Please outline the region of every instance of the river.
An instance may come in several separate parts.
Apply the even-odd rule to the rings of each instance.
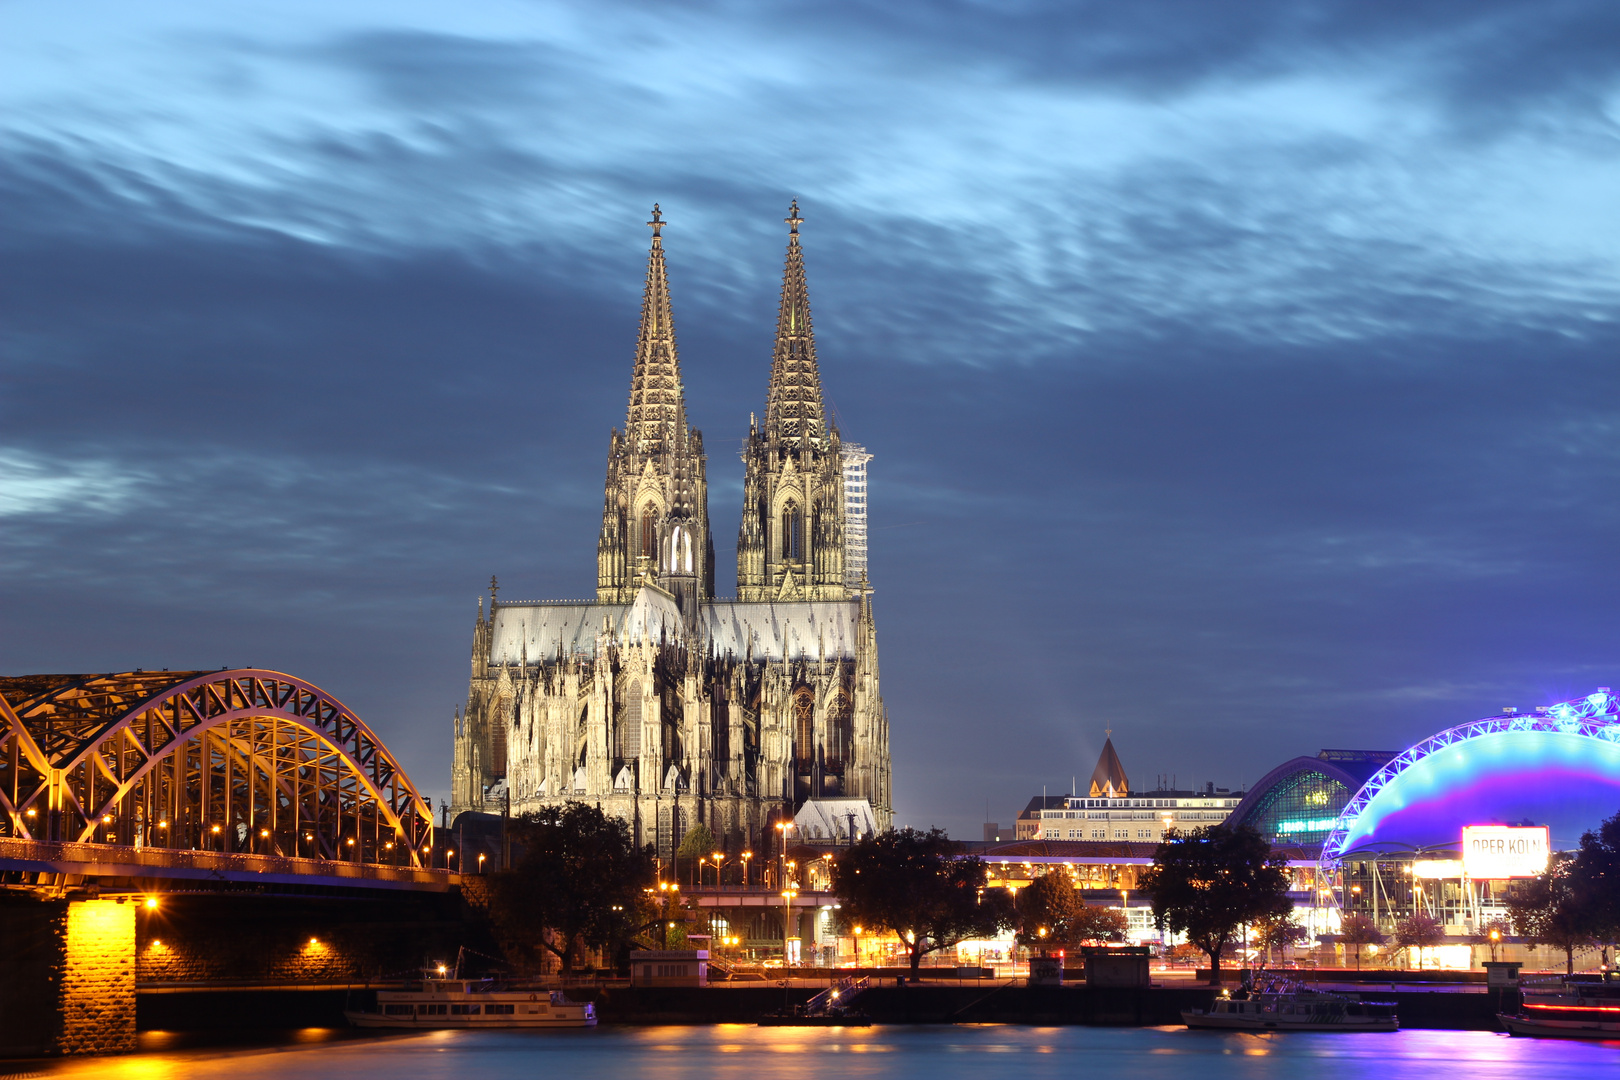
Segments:
[[[1417,1030],[1388,1034],[1318,1034],[1256,1035],[1188,1031],[1180,1028],[1123,1028],[984,1026],[889,1026],[864,1029],[789,1029],[718,1025],[671,1027],[602,1027],[594,1030],[537,1032],[447,1032],[359,1037],[310,1030],[274,1047],[161,1048],[162,1036],[143,1036],[143,1052],[123,1057],[73,1060],[26,1066],[29,1076],[94,1077],[98,1080],[313,1080],[335,1076],[353,1080],[538,1080],[548,1077],[714,1080],[899,1078],[903,1080],[949,1080],[1009,1076],[1071,1080],[1083,1072],[1112,1077],[1217,1080],[1430,1080],[1451,1075],[1466,1080],[1587,1080],[1620,1072],[1620,1043],[1517,1039],[1486,1032]]]

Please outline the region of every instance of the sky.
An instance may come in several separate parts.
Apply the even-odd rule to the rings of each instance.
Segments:
[[[1032,796],[1086,782],[1109,729],[1134,786],[1249,783],[1291,756],[1332,748],[1400,749],[1455,723],[1620,685],[1620,6],[1559,0],[997,2],[647,3],[44,3],[0,4],[0,674],[260,665],[306,677],[356,709],[436,800],[448,793],[452,710],[464,700],[476,599],[493,573],[508,600],[590,596],[609,429],[623,425],[652,202],[660,202],[690,419],[705,433],[720,592],[730,593],[748,413],[763,412],[789,200],[798,198],[824,388],[843,435],[871,450],[872,569],[898,821],[976,839],[985,816],[1006,825]]]

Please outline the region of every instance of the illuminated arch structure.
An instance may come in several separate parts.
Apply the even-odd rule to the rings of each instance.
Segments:
[[[1588,697],[1541,708],[1529,716],[1510,712],[1450,728],[1406,750],[1372,775],[1343,808],[1323,844],[1323,864],[1339,862],[1356,855],[1443,853],[1459,851],[1461,826],[1468,824],[1532,822],[1549,826],[1554,851],[1574,848],[1581,833],[1620,809],[1620,700],[1605,687]]]
[[[242,669],[211,672],[131,672],[102,675],[43,675],[0,678],[0,838],[73,847],[103,845],[137,849],[144,864],[164,848],[173,854],[209,852],[421,870],[432,827],[431,809],[379,738],[342,703],[307,681],[270,670]]]
[[[1254,784],[1225,823],[1230,826],[1250,825],[1275,845],[1320,845],[1336,823],[1340,812],[1371,775],[1397,755],[1392,751],[1366,751],[1323,749],[1315,757],[1301,756],[1279,765]]]

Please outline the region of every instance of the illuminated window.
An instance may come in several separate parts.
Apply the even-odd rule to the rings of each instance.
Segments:
[[[639,757],[641,746],[642,714],[642,689],[639,681],[633,681],[629,687],[622,718],[619,727],[619,758],[629,760]]]
[[[810,688],[802,686],[795,691],[793,699],[795,742],[795,759],[801,763],[808,764],[814,761],[814,697]]]
[[[656,555],[657,530],[655,509],[652,504],[647,504],[642,511],[640,530],[640,548],[642,556],[651,558]]]
[[[783,510],[781,531],[782,539],[782,556],[788,560],[797,561],[802,559],[802,516],[795,504],[789,502]]]

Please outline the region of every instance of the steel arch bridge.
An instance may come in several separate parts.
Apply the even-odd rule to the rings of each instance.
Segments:
[[[1511,733],[1545,733],[1593,740],[1608,748],[1620,747],[1620,699],[1605,686],[1589,696],[1537,709],[1534,714],[1506,713],[1450,728],[1419,743],[1394,758],[1370,778],[1350,799],[1338,816],[1322,848],[1321,865],[1326,868],[1344,858],[1361,816],[1384,790],[1405,773],[1440,752],[1470,741]]]
[[[182,863],[204,853],[229,853],[248,870],[294,862],[424,869],[432,839],[432,811],[382,741],[349,708],[310,682],[269,670],[240,669],[211,672],[130,672],[100,675],[43,675],[0,678],[0,836],[77,852],[60,858],[152,864],[154,856]]]

